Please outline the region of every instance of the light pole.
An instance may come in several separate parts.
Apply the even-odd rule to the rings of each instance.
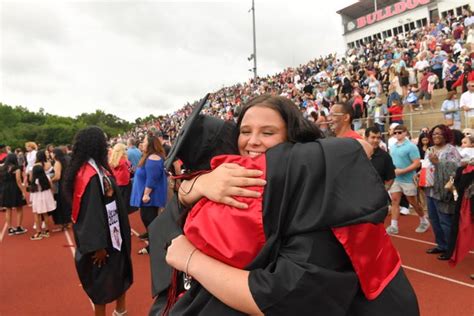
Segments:
[[[257,75],[257,62],[256,43],[256,36],[255,17],[255,9],[254,0],[252,0],[252,7],[249,11],[251,10],[252,12],[253,26],[253,52],[249,58],[248,59],[249,61],[253,59],[254,63],[253,71],[254,75],[254,80],[256,83]]]

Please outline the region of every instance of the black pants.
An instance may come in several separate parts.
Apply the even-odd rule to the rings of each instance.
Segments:
[[[432,70],[434,74],[436,74],[438,77],[438,82],[435,87],[435,88],[440,89],[444,87],[443,81],[442,78],[442,68],[440,69],[434,69]]]
[[[451,81],[446,81],[446,88],[448,92],[453,90],[452,87],[453,83],[454,85],[455,80],[449,80]]]
[[[147,230],[148,232],[148,227],[151,222],[158,216],[159,208],[160,207],[141,207],[140,210],[140,215],[143,223]]]
[[[140,210],[140,216],[144,225],[146,229],[148,233],[148,227],[154,219],[158,216],[160,207],[141,207]],[[149,246],[147,244],[146,248],[148,252],[150,251]]]

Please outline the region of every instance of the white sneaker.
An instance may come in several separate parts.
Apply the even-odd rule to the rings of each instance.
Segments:
[[[418,233],[422,233],[426,232],[429,228],[430,226],[429,222],[420,222],[419,226],[416,228],[415,232]]]
[[[405,215],[409,215],[410,213],[409,209],[405,207],[400,207],[400,214]]]
[[[398,228],[391,225],[386,228],[386,232],[389,234],[394,235],[399,233]]]

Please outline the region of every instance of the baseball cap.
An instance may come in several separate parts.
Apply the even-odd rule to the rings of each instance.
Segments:
[[[394,123],[390,124],[389,128],[392,129],[393,129],[399,125],[401,124],[398,123]]]

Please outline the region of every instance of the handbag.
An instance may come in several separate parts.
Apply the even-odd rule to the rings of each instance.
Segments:
[[[421,168],[418,182],[418,186],[421,187],[432,187],[434,184],[434,176],[435,166],[431,163],[429,159],[425,158],[426,159],[421,160]]]

